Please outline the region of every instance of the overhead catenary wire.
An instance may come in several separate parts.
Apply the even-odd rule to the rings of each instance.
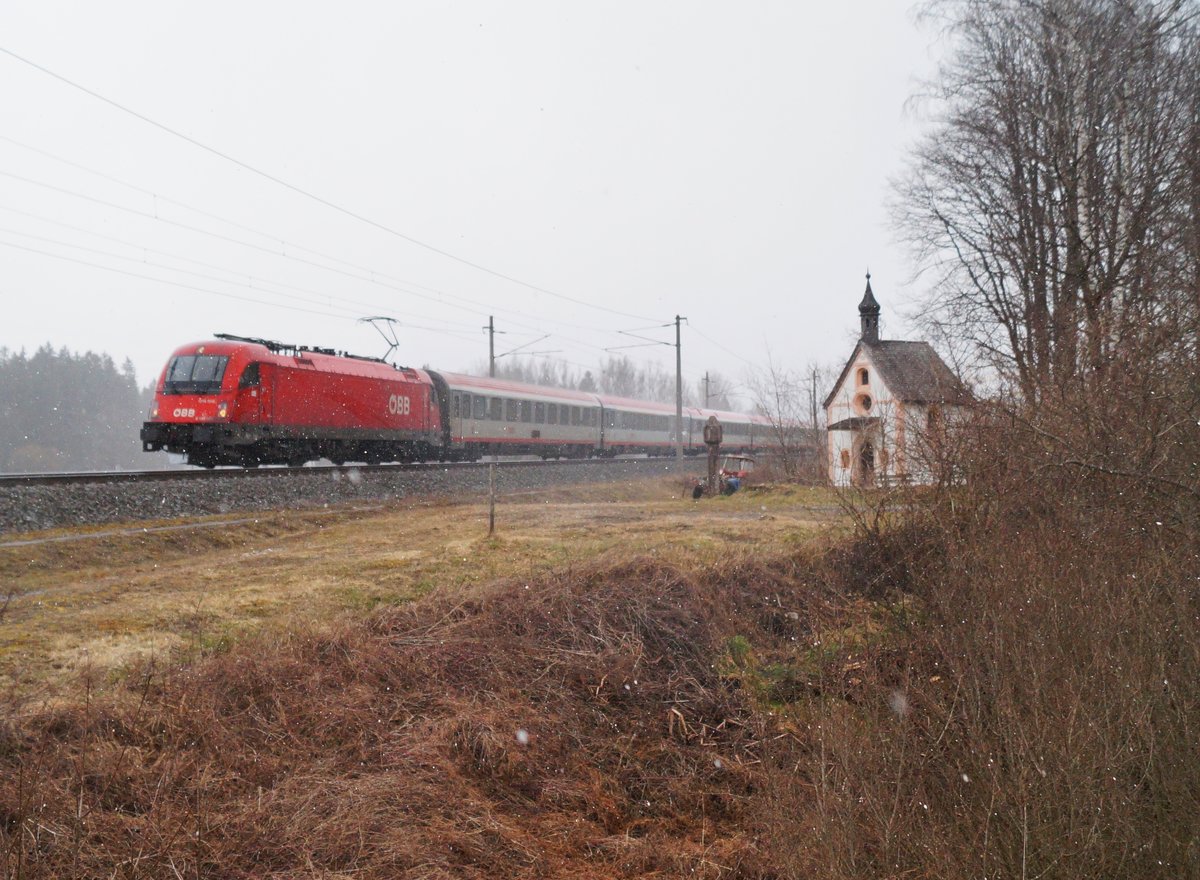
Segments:
[[[0,240],[0,246],[6,247],[127,276],[152,281],[157,283],[255,304],[350,321],[358,320],[353,314],[340,314],[283,303],[273,302],[204,287],[113,267],[61,254],[57,254],[8,241]],[[461,339],[469,339],[467,336],[438,328],[415,325],[407,325],[413,328]]]
[[[718,349],[752,367],[758,368],[760,365],[731,350],[714,339],[701,331],[689,321],[689,328]]]
[[[0,232],[83,251],[101,256],[152,266],[166,271],[179,273],[224,284],[233,284],[275,295],[291,298],[313,305],[324,305],[321,301],[298,297],[272,290],[265,285],[278,286],[309,293],[322,298],[354,304],[367,304],[360,301],[325,294],[310,289],[284,283],[260,279],[246,273],[176,254],[152,248],[130,241],[4,205],[0,205],[0,209],[19,215],[79,232],[148,253],[153,253],[234,275],[235,279],[226,279],[138,258],[25,232],[0,228]],[[193,290],[266,306],[286,308],[291,310],[347,319],[358,318],[358,311],[330,303],[329,308],[336,308],[348,314],[335,314],[244,296],[176,282],[158,277],[129,272],[78,259],[5,242],[0,242],[14,248],[82,265],[111,271],[186,289]],[[659,340],[648,340],[643,343],[605,348],[556,334],[557,338],[599,351],[610,353],[621,350],[665,345],[669,347],[673,344]],[[453,338],[469,341],[473,336],[448,329],[417,324],[405,319],[404,325],[409,328],[427,331]],[[600,369],[602,364],[587,365],[562,358],[555,358],[560,362],[585,370]],[[471,326],[462,322],[451,322],[430,316],[414,315],[409,315],[424,320]],[[540,352],[526,354],[522,351],[521,355],[544,357],[555,352],[544,353]],[[624,335],[645,339],[630,331],[617,331]],[[68,191],[72,195],[90,200],[94,197]],[[667,324],[637,329],[656,329],[673,325]],[[142,214],[125,206],[113,205],[118,208]],[[751,362],[733,353],[729,353],[747,363]],[[689,375],[689,380],[698,381],[697,377]],[[713,340],[708,340],[727,351]],[[151,219],[160,220],[164,218],[157,217]],[[22,179],[19,175],[9,175]],[[109,205],[101,200],[101,204]],[[705,334],[699,333],[707,339]]]
[[[535,320],[577,326],[568,322],[561,322],[547,316],[530,316],[522,312],[501,308],[494,309],[490,305],[441,291],[435,296],[379,280],[390,276],[365,267],[355,267],[365,274],[359,274],[303,258],[287,252],[290,243],[255,230],[250,230],[284,246],[283,250],[247,241],[125,205],[9,171],[0,170],[2,176],[105,207],[270,255],[341,275],[353,279],[475,314],[477,309],[515,314]],[[565,340],[599,351],[604,349],[589,342],[559,335]],[[509,318],[510,322],[533,332],[538,332],[543,328]],[[230,222],[216,215],[207,215],[224,222]],[[453,301],[469,302],[473,308]],[[300,245],[299,249],[319,254]]]
[[[219,278],[202,273],[195,272],[146,260],[113,253],[108,251],[75,244],[56,239],[13,230],[1,230],[13,234],[45,242],[88,252],[99,255],[122,260],[136,262],[140,264],[150,265],[171,272],[177,272],[212,281],[229,284],[236,284],[276,295],[288,297],[312,304],[322,305],[323,303],[270,290],[266,287],[253,285],[244,281]],[[126,246],[145,251],[151,251],[169,256],[174,259],[186,260],[234,275],[245,274],[224,268],[172,254],[168,254],[110,236],[77,227],[72,227],[68,224],[59,224],[81,231],[85,234],[94,235],[116,241]],[[314,312],[310,309],[300,309],[273,302],[245,297],[240,297],[229,294],[221,294],[215,291],[210,291],[206,288],[201,288],[190,285],[177,285],[189,289],[202,290],[246,301],[268,306],[278,306],[295,310],[306,311],[317,314],[329,314],[331,313]],[[432,332],[463,340],[469,340],[475,337],[462,333],[456,333],[451,330],[415,324],[407,320],[404,323],[406,327]],[[92,266],[98,268],[107,269],[111,271],[121,271],[87,261],[67,257],[31,248],[27,248],[16,245],[9,245],[29,252],[42,254],[82,265]],[[330,308],[338,308],[348,313],[347,315],[336,315],[336,317],[357,318],[358,314],[357,310],[349,309],[344,306],[334,306],[331,303]],[[136,273],[124,273],[130,274],[134,277],[140,277],[165,283],[174,283],[164,279],[156,278],[152,276],[140,275]],[[99,202],[107,206],[111,204],[100,200],[96,200],[92,197],[67,191],[70,194],[83,198]],[[30,213],[8,208],[4,206],[0,206],[3,210],[9,210],[21,215],[36,217]],[[112,206],[138,214],[143,213],[112,203]],[[442,320],[428,316],[418,316],[425,320],[437,321]],[[7,172],[0,171],[0,175],[13,176],[23,180],[19,175],[12,175]],[[598,348],[587,343],[578,343],[592,348]],[[308,291],[319,296],[325,296],[315,291]],[[63,190],[48,184],[44,184],[54,189]],[[59,221],[48,220],[52,223],[59,223]],[[185,224],[183,228],[192,229]],[[163,218],[152,218],[158,220],[163,220]],[[335,299],[335,297],[325,297],[329,299]],[[459,326],[469,326],[464,323]],[[197,231],[206,232],[204,230]],[[273,282],[265,282],[269,284]]]
[[[5,135],[0,134],[0,140],[139,193],[148,196],[158,202],[172,205],[259,236],[293,250],[299,250],[338,264],[382,277],[400,284],[419,288],[432,293],[445,293],[437,289],[340,258],[280,236],[215,213],[120,178],[116,176]]]
[[[155,203],[162,202],[219,222],[263,238],[282,247],[283,253],[267,247],[267,252],[292,260],[288,251],[300,251],[361,272],[369,276],[383,278],[405,287],[395,288],[409,293],[408,288],[415,288],[444,297],[460,300],[482,308],[490,308],[490,306],[457,295],[329,254],[280,235],[257,228],[160,193],[100,170],[4,135],[0,135],[0,140],[67,166],[79,170],[151,198]],[[42,184],[27,178],[20,178],[26,182]],[[263,247],[250,243],[243,243],[249,247]],[[162,219],[154,213],[154,219]]]
[[[185,289],[212,294],[232,299],[332,318],[346,319],[346,316],[308,308],[280,303],[273,303],[242,295],[219,291],[171,280],[108,266],[90,261],[51,252],[11,242],[0,240],[0,246],[23,251],[131,277],[138,278]]]
[[[345,276],[374,283],[383,278],[404,286],[383,285],[391,289],[466,311],[473,310],[457,303],[465,303],[477,308],[510,316],[514,315],[538,321],[540,325],[532,325],[507,317],[511,324],[539,333],[546,322],[589,331],[596,329],[592,325],[583,325],[542,314],[535,316],[505,307],[468,298],[331,255],[306,245],[299,244],[283,236],[251,226],[139,185],[103,171],[5,135],[0,135],[0,140],[48,159],[97,177],[151,198],[156,205],[160,202],[175,206],[255,235],[282,247],[281,251],[226,236],[225,240],[283,258],[331,271],[339,270],[294,257],[289,251],[301,251],[361,272],[364,276],[341,272]],[[556,334],[566,341],[598,351],[606,349],[581,340]],[[40,186],[51,186],[41,181],[10,175],[24,182]],[[141,212],[141,216],[172,223],[156,213]],[[91,198],[85,194],[71,190],[79,198]],[[654,329],[670,323],[634,329]],[[423,295],[419,290],[436,296]],[[183,229],[195,229],[185,225]]]
[[[118,244],[148,254],[153,254],[226,273],[240,279],[247,279],[251,282],[248,286],[258,289],[267,289],[264,284],[310,294],[329,300],[336,300],[351,305],[378,308],[381,304],[354,299],[258,276],[243,271],[158,249],[33,213],[0,204],[0,210]],[[64,246],[88,250],[85,246],[15,230],[0,230],[25,237],[37,239]],[[406,316],[419,319],[464,327],[473,326],[463,321],[454,321],[406,311]],[[160,264],[152,264],[173,271],[188,271]],[[130,258],[101,251],[95,251],[122,259]],[[238,283],[232,280],[228,283]]]
[[[30,247],[0,239],[0,246],[6,247],[129,277],[141,279],[182,289],[250,303],[348,321],[360,320],[355,314],[340,314],[299,306],[267,301],[247,296],[209,288],[104,265],[91,261]],[[405,326],[455,338],[469,340],[473,337],[438,328],[406,323]],[[589,372],[597,367],[555,357],[555,361]],[[87,248],[81,249],[121,259],[135,259]],[[533,352],[521,355],[532,358],[546,356],[550,353]],[[225,283],[234,283],[193,273],[188,273]],[[160,266],[170,271],[185,271]],[[75,245],[65,244],[69,247],[80,247]],[[516,354],[515,350],[506,354]]]
[[[451,260],[522,287],[588,308],[635,319],[653,321],[654,319],[591,303],[523,280],[462,257],[406,234],[267,172],[151,118],[0,45],[1,52],[57,80],[152,126],[262,178],[351,218],[405,241]]]
[[[493,303],[486,304],[460,297],[435,288],[402,279],[397,279],[388,273],[362,266],[309,247],[292,242],[271,233],[242,224],[236,221],[155,192],[106,173],[21,142],[0,134],[1,140],[78,169],[95,175],[153,198],[156,204],[160,201],[166,204],[170,204],[232,226],[281,245],[282,251],[244,241],[205,229],[163,217],[156,212],[152,214],[76,192],[13,174],[8,176],[38,186],[43,186],[119,210],[127,211],[154,221],[167,223],[182,229],[258,250],[269,255],[297,261],[325,271],[339,271],[334,267],[296,257],[294,251],[300,251],[312,254],[330,262],[354,268],[366,274],[360,275],[344,271],[339,273],[356,280],[379,285],[392,290],[428,299],[439,304],[469,311],[474,311],[449,300],[458,299],[475,305],[479,309],[487,309],[522,316],[526,313],[497,306]],[[232,274],[242,275],[241,272],[179,255],[148,248],[78,227],[60,224],[89,235],[99,235],[131,247],[137,247],[144,250],[152,250],[167,257],[192,263]],[[300,291],[309,292],[327,299],[351,303],[362,301],[322,293],[282,282],[266,282]],[[617,349],[603,347],[577,338],[554,334],[567,342],[598,351],[612,351]],[[382,283],[379,278],[389,278],[432,292],[437,296],[426,296],[417,291]],[[703,334],[699,334],[723,351],[747,364],[754,363]],[[544,315],[538,315],[535,320],[560,324],[571,326],[579,326]],[[539,328],[521,321],[510,319],[511,326],[524,327],[536,332]],[[465,322],[455,322],[429,316],[412,315],[420,319],[448,323],[462,323],[465,327]],[[410,324],[408,325],[418,329],[425,329],[451,336],[456,334],[436,328],[425,328]],[[158,268],[173,272],[184,271],[171,266],[153,264]],[[224,283],[237,283],[195,273],[196,277],[207,278]],[[654,329],[671,325],[658,323],[637,329]],[[257,287],[252,283],[245,285],[254,289],[263,289],[261,285]],[[281,296],[286,294],[268,290],[268,292]],[[372,308],[379,307],[379,303],[370,303]],[[60,242],[69,248],[76,246]],[[41,218],[46,222],[60,222]],[[273,304],[260,301],[265,305]],[[384,308],[392,308],[390,304]]]

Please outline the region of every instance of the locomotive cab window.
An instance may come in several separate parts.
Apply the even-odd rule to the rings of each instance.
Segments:
[[[261,382],[260,373],[260,362],[252,362],[246,366],[241,375],[238,388],[249,388],[259,386]]]
[[[168,367],[162,393],[166,395],[199,394],[210,394],[220,391],[225,371],[229,358],[224,356],[206,355],[185,355],[173,358]]]

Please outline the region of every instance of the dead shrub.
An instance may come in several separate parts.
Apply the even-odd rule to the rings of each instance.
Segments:
[[[728,636],[751,629],[763,646],[790,642],[784,631],[757,626],[768,607],[818,615],[830,613],[828,594],[808,591],[803,560],[781,560],[768,566],[737,559],[701,578],[647,559],[535,581],[504,581],[466,601],[438,596],[325,630],[258,637],[190,666],[145,671],[128,694],[54,710],[23,712],[0,754],[0,877],[324,876],[608,877],[650,873],[769,877],[757,849],[749,806],[758,791],[765,724],[750,695],[733,688],[711,662]]]
[[[856,699],[837,692],[836,668],[818,675],[819,698],[798,705],[791,734],[770,751],[769,781],[758,806],[772,858],[786,876],[1087,877],[1175,877],[1200,875],[1200,763],[1195,760],[1195,737],[1200,728],[1200,481],[1196,397],[1179,413],[1180,395],[1156,407],[1147,376],[1106,377],[1104,389],[1072,389],[1036,409],[984,408],[964,431],[954,465],[965,478],[909,493],[876,533],[865,530],[833,559],[844,582],[859,576],[868,595],[886,596],[873,585],[911,591],[920,601],[884,653],[866,657],[853,676],[863,682]]]

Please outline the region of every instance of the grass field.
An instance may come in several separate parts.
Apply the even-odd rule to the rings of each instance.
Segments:
[[[375,507],[272,512],[0,537],[0,541],[46,541],[0,548],[0,631],[0,688],[11,694],[43,700],[78,691],[81,678],[99,689],[118,679],[130,664],[148,657],[178,661],[223,648],[247,632],[328,621],[411,600],[436,590],[468,594],[474,586],[510,576],[536,578],[551,570],[646,554],[687,567],[710,564],[736,551],[757,547],[765,554],[793,547],[841,522],[835,498],[823,489],[763,488],[694,503],[678,478],[531,492],[500,499],[496,535],[488,537],[485,505],[429,502]],[[161,526],[199,526],[152,531]]]
[[[1195,564],[1151,531],[1131,530],[1109,505],[1043,500],[1030,509],[1028,488],[914,494],[880,521],[884,493],[839,499],[821,490],[770,487],[694,503],[681,480],[505,496],[490,538],[483,505],[436,503],[294,511],[10,538],[0,550],[0,677],[0,878],[310,877],[613,880],[617,878],[990,877],[1200,876],[1195,749],[1198,713]]]

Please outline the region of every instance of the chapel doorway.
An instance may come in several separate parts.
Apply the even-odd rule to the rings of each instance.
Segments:
[[[853,477],[854,485],[862,487],[875,486],[875,465],[876,455],[873,443],[870,439],[863,439],[859,447],[858,454],[855,460],[855,467]]]

